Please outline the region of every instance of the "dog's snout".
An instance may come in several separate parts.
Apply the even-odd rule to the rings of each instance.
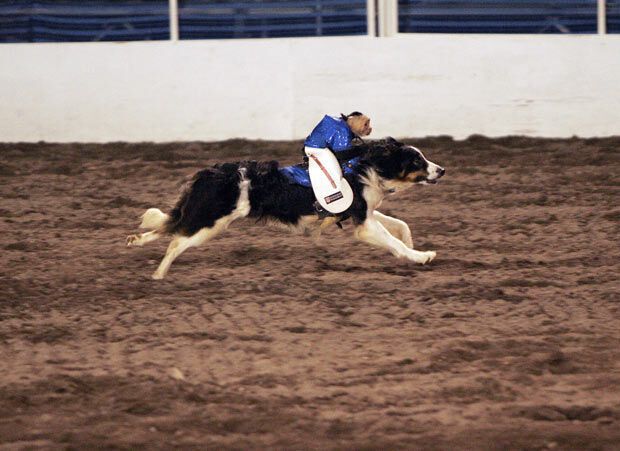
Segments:
[[[440,167],[437,172],[438,173],[438,177],[442,177],[445,173],[446,172],[444,168]]]

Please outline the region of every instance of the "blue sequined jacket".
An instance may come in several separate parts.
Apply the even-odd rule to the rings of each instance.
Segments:
[[[334,152],[338,152],[347,150],[352,146],[352,142],[355,136],[344,119],[326,115],[313,130],[304,143],[305,147],[318,148],[328,148]]]

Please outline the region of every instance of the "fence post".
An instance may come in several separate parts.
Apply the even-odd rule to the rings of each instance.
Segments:
[[[606,23],[606,0],[597,0],[597,23],[598,35],[602,35],[606,34],[607,30]]]
[[[179,40],[179,29],[178,6],[178,0],[169,0],[169,17],[170,39],[171,41],[175,42]]]
[[[376,0],[367,0],[367,34],[372,37],[376,37],[376,11],[375,6]]]
[[[397,0],[378,0],[378,12],[379,32],[379,36],[385,37],[394,35],[398,33],[398,5]]]

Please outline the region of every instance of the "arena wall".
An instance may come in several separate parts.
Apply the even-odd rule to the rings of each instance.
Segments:
[[[412,34],[380,39],[365,37],[159,42],[54,44],[4,44],[0,46],[0,141],[48,141],[69,142],[217,140],[239,137],[265,139],[302,139],[323,114],[362,110],[373,117],[375,136],[418,136],[447,134],[462,138],[474,133],[496,136],[514,134],[537,136],[603,136],[620,134],[620,36],[546,35],[424,35]]]

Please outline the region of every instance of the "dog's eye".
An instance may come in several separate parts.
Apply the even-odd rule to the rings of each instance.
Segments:
[[[416,167],[417,168],[422,166],[422,160],[420,156],[418,155],[414,155],[411,161],[412,166]]]

